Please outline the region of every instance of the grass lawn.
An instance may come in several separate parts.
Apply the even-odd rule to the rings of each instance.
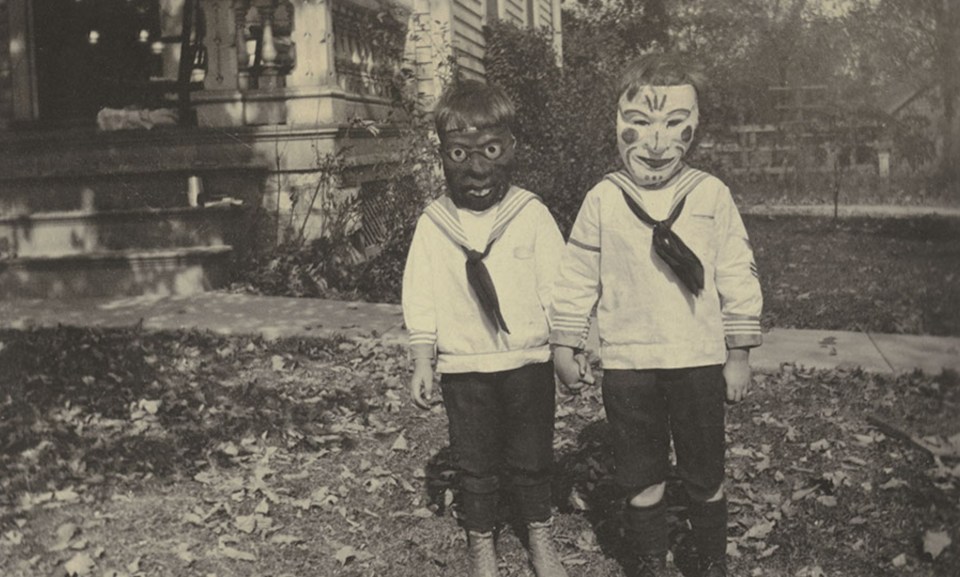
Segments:
[[[885,333],[960,335],[960,221],[946,218],[892,219],[853,218],[836,221],[830,218],[779,216],[775,217],[745,216],[744,220],[752,241],[764,291],[764,322],[766,327],[873,331]]]
[[[462,538],[452,514],[456,501],[442,409],[420,413],[405,401],[405,353],[370,342],[304,341],[269,342],[196,333],[161,334],[60,328],[0,332],[0,573],[5,576],[100,575],[361,576],[422,577],[465,574]],[[782,372],[756,375],[751,397],[728,411],[728,493],[732,511],[729,547],[734,575],[875,577],[888,575],[953,576],[960,572],[960,386],[957,375],[882,377],[853,372],[806,372],[787,367]],[[560,401],[557,422],[556,536],[572,576],[622,576],[616,517],[620,497],[611,482],[611,463],[598,388]],[[508,527],[501,535],[502,570],[505,576],[531,576],[519,541]],[[683,498],[673,489],[668,494],[678,542],[684,537]],[[890,426],[885,434],[869,423],[868,417]]]

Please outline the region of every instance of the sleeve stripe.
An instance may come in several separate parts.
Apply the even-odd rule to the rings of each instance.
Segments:
[[[577,324],[581,324],[587,321],[587,317],[582,316],[573,314],[556,313],[552,318],[558,321],[572,323]]]
[[[437,336],[435,333],[419,331],[410,331],[409,336],[409,342],[411,345],[416,344],[434,344],[437,340]]]
[[[597,252],[597,253],[601,252],[600,248],[583,243],[579,241],[572,237],[568,238],[568,243],[581,249],[593,252]]]

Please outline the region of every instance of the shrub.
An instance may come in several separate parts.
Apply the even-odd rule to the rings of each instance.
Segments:
[[[520,28],[506,22],[493,22],[485,31],[487,46],[485,64],[488,80],[502,87],[512,98],[517,108],[518,165],[516,178],[517,184],[539,194],[553,213],[564,233],[568,232],[586,192],[617,164],[614,107],[616,100],[612,71],[616,69],[590,60],[589,51],[571,50],[562,70],[556,66],[556,56],[548,32]],[[575,36],[564,41],[575,43],[582,38]],[[603,41],[594,39],[594,46]]]

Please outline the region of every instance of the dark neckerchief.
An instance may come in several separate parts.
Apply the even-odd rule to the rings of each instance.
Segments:
[[[707,175],[692,168],[677,174],[678,195],[679,200],[666,219],[659,221],[652,218],[642,207],[635,197],[639,198],[639,193],[630,177],[622,172],[610,174],[606,178],[618,186],[627,205],[637,218],[653,228],[653,247],[655,252],[667,265],[685,287],[697,297],[704,288],[704,270],[701,262],[694,252],[686,245],[671,228],[679,217],[685,205],[686,197]]]
[[[511,334],[501,312],[498,298],[494,283],[484,262],[493,245],[502,235],[510,223],[530,201],[539,200],[537,196],[525,190],[512,187],[498,205],[497,212],[485,250],[481,253],[470,248],[458,217],[457,208],[448,197],[441,197],[430,204],[424,212],[453,242],[459,246],[466,256],[465,269],[467,282],[473,291],[485,316],[496,330]]]

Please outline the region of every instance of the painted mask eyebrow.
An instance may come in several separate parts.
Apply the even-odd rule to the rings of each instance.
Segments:
[[[624,110],[622,108],[619,112],[620,116],[623,120],[628,122],[643,121],[650,122],[651,120],[650,116],[641,110],[633,109],[628,109]]]

